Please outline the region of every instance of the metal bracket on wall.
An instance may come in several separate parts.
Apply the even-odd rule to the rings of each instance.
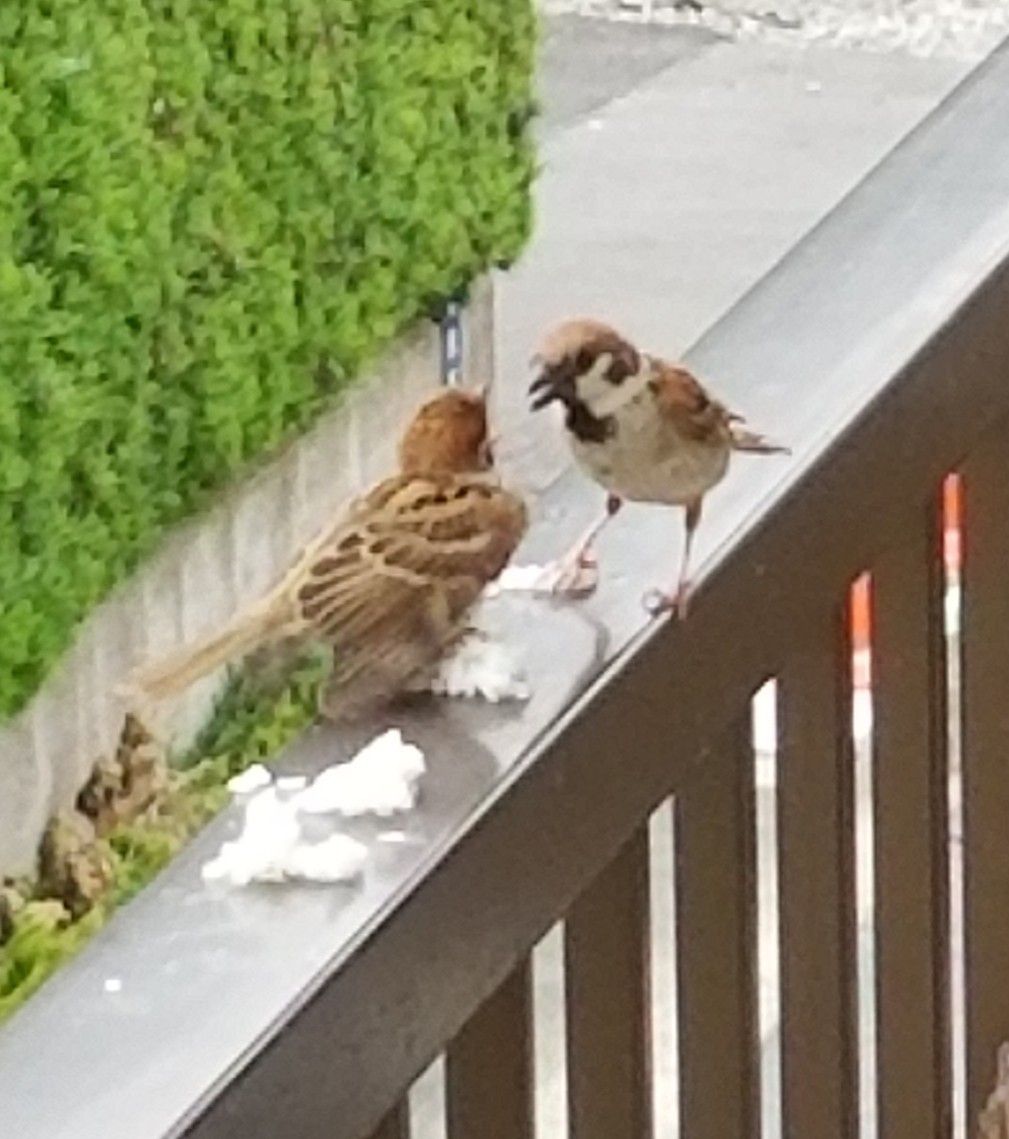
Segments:
[[[442,383],[455,388],[461,384],[463,368],[463,305],[457,301],[449,301],[439,322],[441,346],[441,373]]]

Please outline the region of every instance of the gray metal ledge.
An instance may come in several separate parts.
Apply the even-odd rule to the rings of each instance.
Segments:
[[[600,548],[605,583],[592,601],[568,607],[508,599],[508,622],[533,664],[534,700],[515,710],[444,701],[398,721],[432,760],[421,807],[405,824],[408,842],[390,846],[364,823],[358,832],[374,845],[363,887],[218,891],[201,883],[198,868],[236,824],[233,811],[216,820],[168,870],[0,1032],[0,1101],[5,1132],[20,1139],[223,1139],[289,1135],[304,1139],[360,1139],[663,795],[686,780],[699,756],[685,745],[745,698],[754,677],[773,673],[783,650],[781,630],[815,620],[823,593],[841,589],[885,543],[894,520],[923,509],[920,490],[955,465],[981,432],[1009,414],[1009,54],[1003,49],[974,75],[696,346],[689,359],[728,402],[795,449],[791,460],[742,460],[712,498],[698,539],[703,581],[686,625],[645,622],[639,600],[645,588],[668,580],[680,537],[680,519],[663,511],[627,510]],[[599,494],[571,476],[552,489],[523,559],[560,548],[598,504]],[[309,771],[345,753],[349,740],[320,728],[285,756],[284,768]],[[668,741],[662,753],[634,747],[638,733]]]

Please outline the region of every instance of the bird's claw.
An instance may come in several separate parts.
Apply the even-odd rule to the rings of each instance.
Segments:
[[[579,599],[585,598],[594,593],[598,585],[598,564],[594,554],[589,550],[584,550],[571,557],[563,559],[558,563],[549,568],[547,577],[549,593],[554,596]]]
[[[687,615],[689,598],[689,587],[688,583],[682,583],[675,592],[669,593],[656,589],[648,590],[642,600],[643,606],[651,616],[656,617],[666,613],[673,613],[681,620],[685,619]]]

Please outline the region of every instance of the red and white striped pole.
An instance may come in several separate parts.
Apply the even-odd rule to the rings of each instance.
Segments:
[[[853,582],[851,598],[851,632],[853,656],[853,684],[856,693],[868,691],[871,686],[871,669],[872,613],[870,576],[866,573]],[[944,480],[942,498],[942,553],[946,575],[947,589],[959,589],[962,551],[961,481],[958,475],[952,474]]]

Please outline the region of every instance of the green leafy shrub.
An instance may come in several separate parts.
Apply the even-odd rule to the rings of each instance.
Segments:
[[[0,719],[21,708],[68,643],[78,622],[152,547],[166,527],[200,507],[210,493],[313,419],[345,382],[403,327],[492,264],[514,258],[527,235],[532,161],[528,132],[534,20],[531,0],[6,0],[0,6],[0,567]]]

